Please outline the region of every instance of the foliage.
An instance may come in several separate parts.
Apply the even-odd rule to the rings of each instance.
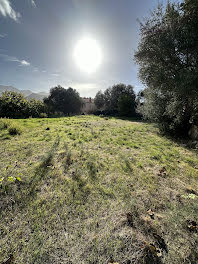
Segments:
[[[18,118],[22,118],[27,116],[28,110],[28,102],[25,98],[23,94],[15,92],[7,91],[5,92],[3,92],[0,98],[0,115],[1,117]]]
[[[31,99],[28,103],[29,116],[34,117],[41,117],[43,114],[43,117],[47,117],[46,110],[47,112],[47,108],[42,101],[33,99]]]
[[[162,6],[158,7],[145,22],[140,24],[141,38],[138,49],[134,57],[141,68],[139,73],[141,80],[145,83],[147,87],[144,93],[144,102],[139,108],[145,118],[158,122],[163,130],[176,134],[181,134],[181,130],[185,136],[192,124],[198,124],[198,119],[197,112],[198,107],[197,103],[198,99],[198,51],[197,47],[198,35],[198,30],[197,26],[198,22],[198,2],[195,0],[186,0],[181,4],[168,4],[164,10]]]
[[[57,112],[62,112],[64,115],[75,114],[80,112],[80,109],[82,105],[82,101],[80,97],[78,92],[75,89],[71,88],[66,89],[62,87],[60,85],[56,87],[55,87],[50,90],[50,95],[46,98],[44,99],[44,103],[48,106],[49,110],[54,113]]]
[[[94,102],[97,108],[100,109],[104,107],[105,102],[105,98],[103,93],[101,92],[103,91],[98,91],[95,97]]]
[[[100,108],[104,108],[106,113],[112,114],[114,115],[120,113],[118,114],[124,115],[122,114],[127,114],[127,116],[133,116],[135,115],[135,111],[136,103],[135,101],[136,97],[133,88],[133,86],[120,83],[120,84],[113,85],[113,86],[105,90],[103,94],[100,90],[96,95],[94,101],[96,105],[100,110]],[[126,106],[124,107],[122,103],[123,101],[123,104],[125,99]],[[121,112],[119,112],[119,107],[120,109]],[[124,112],[121,111],[123,110]]]
[[[135,116],[135,106],[133,98],[128,95],[123,94],[123,95],[120,96],[118,102],[118,112],[120,116],[127,116],[125,117]]]
[[[38,117],[43,118],[47,118],[47,116],[48,118],[47,113],[40,113],[40,116]]]
[[[33,99],[29,101],[25,98],[23,94],[15,92],[9,91],[3,92],[0,98],[0,117],[19,118],[37,117],[41,114],[41,113],[46,111],[46,106],[41,101]]]

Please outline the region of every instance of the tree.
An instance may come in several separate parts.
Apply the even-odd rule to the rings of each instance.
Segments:
[[[118,103],[120,96],[125,95],[129,96],[131,99],[131,101],[133,101],[135,107],[135,94],[133,88],[134,87],[130,85],[126,85],[122,83],[114,85],[113,85],[111,89],[111,99],[110,97],[111,104],[111,108],[114,110],[118,110]]]
[[[46,113],[47,111],[46,107],[43,102],[39,100],[31,99],[28,103],[28,116],[35,117],[40,117],[40,115]]]
[[[97,108],[100,109],[104,107],[105,103],[105,98],[103,93],[101,92],[103,91],[98,91],[94,99],[94,102]]]
[[[128,117],[135,116],[135,106],[134,101],[132,97],[126,94],[121,94],[123,95],[119,96],[118,103],[118,112],[120,116],[123,116]]]
[[[99,108],[104,107],[107,113],[117,114],[119,110],[119,99],[120,101],[120,107],[123,108],[121,105],[123,100],[128,103],[130,100],[131,108],[128,113],[131,112],[132,115],[135,115],[135,111],[136,101],[135,103],[136,97],[133,88],[133,86],[120,83],[120,84],[113,85],[113,86],[106,89],[103,94],[100,90],[96,95],[95,100],[95,104],[98,104]],[[123,95],[127,96],[127,97],[120,98],[123,96],[125,96]],[[128,102],[127,100],[128,97]]]
[[[23,94],[15,92],[10,91],[6,91],[4,92],[3,92],[0,98],[0,117],[18,118],[22,118],[27,117],[28,109],[28,101],[25,99]]]
[[[192,124],[197,123],[197,111],[198,91],[198,26],[198,1],[194,0],[184,0],[182,4],[172,4],[168,3],[165,9],[160,5],[145,22],[140,24],[141,38],[135,58],[140,67],[139,75],[141,79],[147,87],[144,93],[144,103],[140,108],[145,118],[157,121],[164,130],[176,134],[181,134],[181,130],[186,135]]]
[[[62,87],[60,85],[56,87],[55,87],[50,90],[50,95],[46,98],[44,99],[44,103],[49,107],[50,111],[55,112],[61,112],[66,115],[71,114],[75,114],[80,112],[80,109],[82,105],[82,101],[80,97],[78,92],[74,89],[70,88],[66,89]]]

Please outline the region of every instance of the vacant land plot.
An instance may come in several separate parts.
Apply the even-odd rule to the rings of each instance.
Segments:
[[[197,223],[198,201],[197,185],[198,171],[198,157],[195,151],[186,148],[160,135],[155,125],[111,118],[103,118],[91,116],[80,116],[64,118],[50,119],[0,120],[0,263],[8,259],[13,254],[14,263],[26,264],[99,263],[150,263],[162,263],[177,264],[197,263]]]

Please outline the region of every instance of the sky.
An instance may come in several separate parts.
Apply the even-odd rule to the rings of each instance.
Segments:
[[[28,89],[34,92],[49,92],[49,89],[57,85],[61,85],[66,88],[70,87],[74,88],[79,92],[81,96],[94,97],[98,90],[104,90],[110,86],[117,83],[124,83],[133,85],[136,92],[144,87],[138,78],[138,68],[133,59],[134,53],[137,48],[140,37],[139,34],[139,24],[137,19],[142,19],[149,16],[149,12],[159,3],[159,0],[0,0],[0,85],[10,85],[20,89],[26,90]],[[79,66],[74,55],[77,43],[85,38],[93,39],[100,51],[101,55],[101,62],[96,68],[94,72],[85,72]],[[166,3],[166,0],[160,2]]]

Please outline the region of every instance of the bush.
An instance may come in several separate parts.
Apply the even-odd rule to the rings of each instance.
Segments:
[[[63,112],[55,112],[50,115],[50,116],[54,118],[58,118],[63,117],[65,116]]]
[[[28,101],[25,99],[23,94],[9,91],[5,91],[7,92],[3,92],[0,98],[0,117],[19,118],[23,118],[27,116],[28,108]]]
[[[11,125],[8,129],[9,134],[12,135],[19,135],[23,132],[22,131],[20,127],[15,125]]]
[[[45,113],[41,113],[40,116],[40,118],[47,118],[49,116]]]
[[[33,99],[29,101],[25,98],[23,94],[15,92],[7,91],[0,96],[0,117],[17,118],[27,118],[31,116],[32,117],[39,117],[41,113],[45,113],[47,110],[47,108],[42,101]]]

